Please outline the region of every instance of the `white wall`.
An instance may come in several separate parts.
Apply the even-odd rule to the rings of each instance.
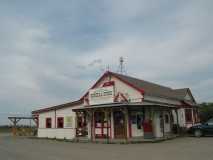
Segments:
[[[38,131],[38,137],[41,138],[50,138],[65,139],[71,139],[75,138],[75,129],[56,129],[58,128],[54,129],[56,128],[49,129],[43,128],[39,128]]]
[[[52,122],[51,120],[52,126],[52,128],[55,128],[55,111],[48,111],[50,112],[46,112],[39,114],[39,128],[46,128],[46,118],[51,118]]]
[[[72,111],[72,109],[81,107],[83,105],[75,105],[77,106],[73,106],[65,108],[59,110],[46,112],[42,113],[39,114],[39,124],[38,133],[38,137],[43,138],[55,138],[62,139],[66,138],[67,139],[71,139],[75,138],[76,132],[76,116],[75,112]],[[57,119],[57,117],[63,117],[64,119],[64,128],[57,128],[57,121],[56,122],[55,119],[56,116],[56,121]],[[46,128],[46,118],[52,118],[52,128]],[[71,117],[72,121],[71,124],[70,122],[68,127],[66,124],[66,117]]]
[[[141,102],[143,97],[143,96],[140,92],[135,89],[134,89],[130,86],[126,84],[118,79],[114,77],[112,77],[112,81],[115,81],[115,94],[119,93],[117,92],[123,93],[125,97],[131,100],[131,102]]]
[[[154,113],[153,123],[153,127],[154,137],[158,138],[163,137],[163,133],[161,128],[160,125],[160,119],[161,111],[155,110]]]
[[[143,96],[139,91],[135,89],[123,82],[117,78],[113,76],[110,78],[112,79],[110,80],[115,82],[115,97],[119,92],[123,94],[124,94],[124,96],[128,99],[130,99],[133,103],[133,101],[137,102],[142,100]],[[109,77],[105,77],[102,81],[98,83],[95,87],[96,88],[102,87],[104,83],[109,81]]]

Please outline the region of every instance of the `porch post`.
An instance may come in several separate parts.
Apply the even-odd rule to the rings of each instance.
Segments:
[[[123,111],[125,119],[124,117],[124,122],[125,126],[124,124],[125,128],[125,138],[127,142],[128,140],[128,132],[127,134],[128,130],[127,132],[128,128],[128,112],[126,106]]]
[[[114,135],[115,137],[114,132],[114,116],[113,109],[110,110],[111,116],[110,122],[111,124],[111,130],[110,128],[111,135],[111,139],[114,139]]]
[[[91,110],[91,141],[95,140],[94,139],[94,112],[92,108]]]
[[[79,125],[78,127],[78,121],[79,113],[80,112],[76,111],[76,139],[78,136],[78,129]]]
[[[110,113],[108,109],[106,109],[105,112],[107,124],[107,143],[109,143],[109,118],[110,114],[108,113]]]
[[[177,123],[177,134],[181,133],[180,132],[179,121],[178,110],[176,108],[175,110]]]
[[[164,117],[165,119],[164,111],[165,110],[161,111],[162,116],[162,120],[163,134],[163,139],[165,136],[165,121]]]

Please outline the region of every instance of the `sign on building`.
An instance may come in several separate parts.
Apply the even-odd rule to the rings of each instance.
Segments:
[[[109,103],[113,103],[114,101],[114,86],[106,86],[108,87],[104,87],[95,89],[91,89],[89,92],[89,101],[90,105],[104,104]]]
[[[73,126],[73,117],[71,116],[66,116],[65,119],[65,128],[72,128]]]

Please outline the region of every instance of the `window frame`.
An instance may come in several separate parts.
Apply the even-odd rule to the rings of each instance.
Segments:
[[[64,117],[57,117],[57,128],[64,128]],[[61,122],[62,124],[63,125],[60,124]]]
[[[191,108],[186,108],[185,111],[185,119],[186,123],[193,123],[193,114],[192,116],[193,113]],[[188,112],[188,113],[187,114],[187,112]]]
[[[46,128],[52,128],[52,119],[53,118],[50,117],[46,118]]]

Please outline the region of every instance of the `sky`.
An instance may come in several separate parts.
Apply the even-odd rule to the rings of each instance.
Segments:
[[[112,71],[116,72],[119,64],[119,57],[123,56],[125,61],[125,69],[128,75],[174,88],[190,88],[197,102],[209,102],[213,101],[213,1],[211,0],[180,0],[176,1],[170,0],[79,0],[59,0],[21,0],[23,1],[16,0],[12,1],[0,0],[0,119],[0,124],[8,124],[7,115],[30,115],[32,110],[76,100],[83,95],[102,74],[108,67]]]

